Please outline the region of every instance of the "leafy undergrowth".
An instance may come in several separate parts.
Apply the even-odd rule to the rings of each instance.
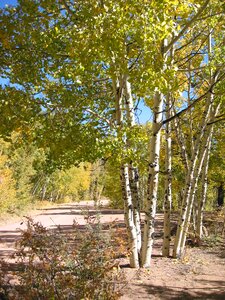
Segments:
[[[219,210],[213,212],[209,212],[205,214],[204,223],[204,228],[203,226],[204,232],[204,236],[200,244],[205,247],[211,247],[220,246],[224,244],[225,230],[225,208],[221,208],[223,209],[217,209]]]
[[[9,274],[1,274],[0,285],[0,299],[49,300],[56,300],[71,299],[78,300],[85,299],[89,300],[94,299],[118,299],[120,295],[121,285],[124,285],[124,275],[118,268],[115,262],[115,258],[118,254],[119,245],[118,236],[114,235],[108,229],[105,233],[99,222],[94,223],[88,219],[87,225],[81,228],[76,224],[68,231],[63,231],[60,227],[56,230],[48,230],[39,223],[34,223],[32,219],[28,219],[27,224],[27,229],[23,231],[20,239],[17,244],[17,251],[15,256],[18,268],[13,274],[13,280],[10,280]]]
[[[221,208],[216,211],[209,213],[206,214],[205,219],[205,226],[206,226],[208,231],[208,235],[220,235],[224,236],[225,234],[225,207]]]

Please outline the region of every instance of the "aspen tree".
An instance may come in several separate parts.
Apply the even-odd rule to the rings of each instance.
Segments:
[[[171,129],[171,123],[166,123],[165,136],[166,147],[165,156],[165,172],[166,172],[164,192],[164,235],[163,242],[162,255],[165,256],[169,256],[170,254],[170,249],[171,229],[170,218],[171,214],[172,192],[172,156]],[[169,118],[171,115],[171,95],[167,95],[166,102],[165,111],[166,109],[166,118]]]
[[[159,167],[160,142],[161,130],[162,115],[163,105],[163,95],[158,90],[154,96],[154,110],[153,108],[154,117],[153,115],[152,133],[150,145],[150,154],[149,173],[148,178],[147,203],[145,211],[144,231],[143,235],[142,256],[142,266],[147,268],[150,267],[151,257],[154,237],[155,223],[156,211],[157,195],[158,189]]]
[[[153,119],[152,132],[150,144],[150,162],[149,166],[148,187],[147,204],[145,212],[145,218],[143,238],[142,253],[142,266],[147,268],[150,267],[152,250],[154,237],[154,226],[156,213],[156,209],[158,188],[159,166],[160,143],[161,127],[163,123],[163,94],[159,89],[154,95],[153,115]],[[172,49],[174,45],[185,33],[203,12],[206,8],[210,0],[206,0],[203,4],[198,10],[196,14],[187,22],[181,31],[177,34],[169,41],[165,38],[161,49],[162,65],[162,71],[165,67],[165,63],[167,59],[168,55],[168,51]],[[175,116],[167,118],[165,124],[177,117],[176,114]],[[190,181],[193,178],[192,169],[190,172]],[[190,192],[188,188],[188,195]],[[181,225],[178,226],[182,229]]]
[[[130,253],[130,266],[134,268],[139,268],[139,247],[138,243],[139,239],[136,228],[137,217],[137,213],[133,204],[132,194],[131,187],[131,182],[129,174],[129,168],[128,163],[122,163],[120,169],[121,186],[123,199],[124,203],[124,215],[129,239]],[[120,80],[113,81],[116,111],[116,118],[117,130],[121,131],[123,127],[123,100],[125,93],[128,97],[130,87],[126,81],[126,77],[122,76],[121,75]],[[126,148],[127,142],[127,137],[125,136],[123,137],[125,146]],[[132,99],[127,100],[131,101]],[[130,106],[132,105],[130,102]]]
[[[210,152],[211,144],[211,140],[210,140],[208,145],[207,150],[204,161],[203,166],[201,181],[201,185],[202,187],[201,191],[201,195],[198,201],[197,213],[196,218],[196,235],[198,243],[200,242],[203,236],[203,214],[206,202],[207,195],[208,181],[208,171]]]
[[[195,198],[195,194],[197,189],[199,177],[201,173],[203,164],[204,162],[207,151],[207,144],[208,144],[211,137],[209,134],[207,137],[206,135],[203,142],[202,140],[202,148],[200,152],[199,153],[199,159],[196,165],[193,176],[193,179],[191,183],[190,197],[187,206],[187,210],[184,222],[183,227],[180,245],[180,249],[179,256],[182,256],[184,252],[186,239],[187,237],[192,211]]]
[[[206,148],[206,152],[203,164],[201,182],[201,197],[198,202],[197,212],[196,219],[196,235],[198,242],[200,242],[203,236],[203,214],[206,202],[207,195],[208,181],[208,175],[209,161],[211,149],[212,140],[214,129],[213,123],[218,113],[221,106],[219,102],[214,111],[212,112],[210,122],[212,122],[212,124],[208,125],[209,127],[209,136]]]
[[[129,167],[129,175],[131,191],[133,203],[133,213],[135,228],[137,232],[137,246],[138,250],[139,260],[140,261],[141,240],[141,225],[140,206],[139,185],[139,179],[138,168],[134,166],[132,162],[130,162]],[[125,102],[128,126],[132,129],[135,125],[135,116],[133,102],[132,94],[131,89],[131,85],[126,76],[125,81]],[[128,145],[129,148],[129,141],[127,141]]]
[[[176,257],[180,257],[183,253],[184,246],[183,244],[186,239],[186,229],[189,225],[189,219],[191,214],[193,202],[192,197],[195,190],[195,184],[197,180],[200,173],[203,161],[201,156],[199,157],[201,143],[203,138],[208,138],[206,129],[212,107],[213,101],[213,94],[210,93],[207,98],[208,98],[206,102],[206,107],[203,114],[201,123],[197,137],[194,146],[191,159],[189,165],[189,169],[186,178],[185,187],[184,200],[182,205],[181,214],[179,220],[176,236],[174,247],[174,251],[173,256]],[[198,164],[198,160],[200,160],[199,166]],[[205,156],[205,152],[204,153]]]
[[[213,73],[210,65],[211,61],[212,44],[211,31],[208,37],[208,52],[209,60],[208,58],[209,70],[209,85],[212,87],[206,98],[204,112],[203,110],[200,126],[195,135],[195,140],[194,144],[191,148],[192,152],[191,157],[189,164],[189,169],[186,178],[185,198],[182,206],[182,210],[179,221],[178,226],[175,242],[173,254],[175,258],[183,255],[187,233],[189,227],[190,219],[193,207],[194,200],[199,178],[201,172],[205,157],[207,157],[207,150],[210,144],[210,141],[212,137],[212,127],[207,125],[210,119],[214,118],[217,112],[218,108],[214,109],[214,104],[215,100],[214,93],[214,87],[220,73],[219,69]]]
[[[166,142],[165,149],[165,170],[166,176],[165,174],[164,191],[164,227],[163,234],[164,232],[162,251],[162,255],[169,257],[170,253],[171,230],[171,222],[170,218],[171,218],[172,195],[172,122],[168,122],[165,126],[165,144]],[[167,119],[171,118],[173,105],[172,104],[172,92],[168,93],[165,98],[165,118]],[[173,65],[174,61],[174,47],[172,47],[169,55],[170,61],[170,65]]]

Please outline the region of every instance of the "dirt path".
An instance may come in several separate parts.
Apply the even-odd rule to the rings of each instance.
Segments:
[[[0,259],[3,258],[7,259],[9,262],[9,257],[15,250],[15,241],[19,238],[21,229],[25,229],[26,225],[27,217],[31,217],[36,222],[40,222],[43,226],[51,229],[55,228],[60,225],[61,227],[71,226],[75,220],[79,225],[85,225],[86,221],[87,215],[92,216],[96,216],[98,213],[94,205],[94,201],[81,201],[78,203],[65,204],[57,205],[54,207],[44,209],[40,209],[39,213],[24,216],[21,220],[14,223],[9,223],[3,226],[0,226]],[[123,222],[123,216],[122,211],[118,210],[111,210],[107,209],[102,209],[102,213],[100,217],[102,223],[112,222],[116,220]],[[108,202],[105,200],[101,200],[100,206],[104,207]]]
[[[120,300],[137,299],[225,299],[225,244],[213,247],[187,248],[185,258],[181,261],[161,257],[161,246],[162,240],[161,236],[162,220],[162,216],[158,214],[157,223],[156,240],[153,255],[151,270],[135,270],[127,267],[128,262],[125,258],[120,260],[120,265],[127,278],[126,295],[122,296]],[[40,222],[46,227],[53,228],[59,225],[64,227],[71,226],[74,220],[80,225],[86,224],[87,215],[91,217],[95,217],[97,213],[93,202],[81,202],[77,203],[59,205],[52,208],[42,209],[39,214],[32,216],[34,220]],[[0,226],[0,257],[8,262],[11,261],[10,255],[15,251],[14,244],[19,237],[21,229],[25,228],[25,217],[19,222]],[[106,223],[117,222],[123,224],[123,214],[121,210],[113,210],[103,206],[108,203],[103,201],[100,216],[101,223]]]

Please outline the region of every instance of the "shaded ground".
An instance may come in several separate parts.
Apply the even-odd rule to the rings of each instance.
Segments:
[[[141,270],[135,273],[131,268],[127,273],[129,274],[129,280],[131,289],[128,290],[128,295],[122,297],[123,300],[128,299],[225,299],[225,259],[219,256],[220,252],[215,250],[193,249],[188,249],[184,260],[181,262],[171,259],[157,257],[153,257],[152,266],[151,270]]]
[[[158,214],[157,219],[156,239],[154,249],[151,270],[136,270],[128,268],[128,261],[125,257],[117,260],[126,275],[128,283],[125,288],[126,294],[120,300],[137,299],[225,299],[225,243],[214,245],[213,240],[211,242],[211,247],[202,246],[198,248],[187,248],[186,253],[182,261],[161,257],[162,231],[162,215]],[[65,204],[54,207],[41,210],[39,214],[33,216],[34,220],[42,223],[45,227],[54,228],[59,225],[62,230],[66,232],[70,230],[74,220],[81,226],[85,225],[88,218],[100,218],[102,224],[108,225],[113,222],[124,229],[123,216],[123,211],[110,209],[104,206],[107,202],[103,202],[97,212],[93,202],[83,202],[71,204]],[[20,229],[25,228],[25,217],[20,222],[5,225],[0,227],[0,257],[6,261],[6,267],[12,270],[15,267],[13,259],[9,256],[15,252],[14,248],[15,242],[20,236]]]

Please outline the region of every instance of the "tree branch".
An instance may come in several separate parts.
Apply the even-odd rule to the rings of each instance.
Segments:
[[[70,15],[74,16],[74,11],[71,10],[69,6],[66,2],[66,0],[60,0],[60,1],[62,4],[62,6],[63,4],[66,10]]]
[[[221,121],[224,121],[225,119],[225,118],[223,118],[213,121],[210,122],[206,124],[208,125],[211,125]]]
[[[205,9],[207,6],[210,0],[206,0],[204,4],[200,7],[198,11],[192,19],[190,19],[180,32],[176,37],[172,40],[171,41],[164,49],[165,52],[169,51],[174,44],[181,38],[186,31],[199,17]]]
[[[195,40],[204,33],[205,33],[205,31],[207,27],[206,25],[199,33],[198,31],[198,34],[191,39],[185,44],[176,49],[175,48],[175,52],[177,52],[188,46],[189,44],[193,43],[194,39]]]
[[[162,122],[162,126],[167,123],[178,117],[179,117],[187,111],[191,109],[193,107],[199,102],[203,99],[205,98],[205,97],[208,93],[212,93],[213,91],[214,86],[225,77],[225,73],[223,73],[220,78],[219,78],[211,84],[207,91],[188,106],[179,112],[167,119]],[[217,71],[214,75],[214,79],[217,75]]]
[[[111,122],[106,118],[100,115],[96,112],[95,112],[90,109],[85,109],[86,111],[87,112],[99,118],[100,119],[104,120],[110,127],[112,126]]]

